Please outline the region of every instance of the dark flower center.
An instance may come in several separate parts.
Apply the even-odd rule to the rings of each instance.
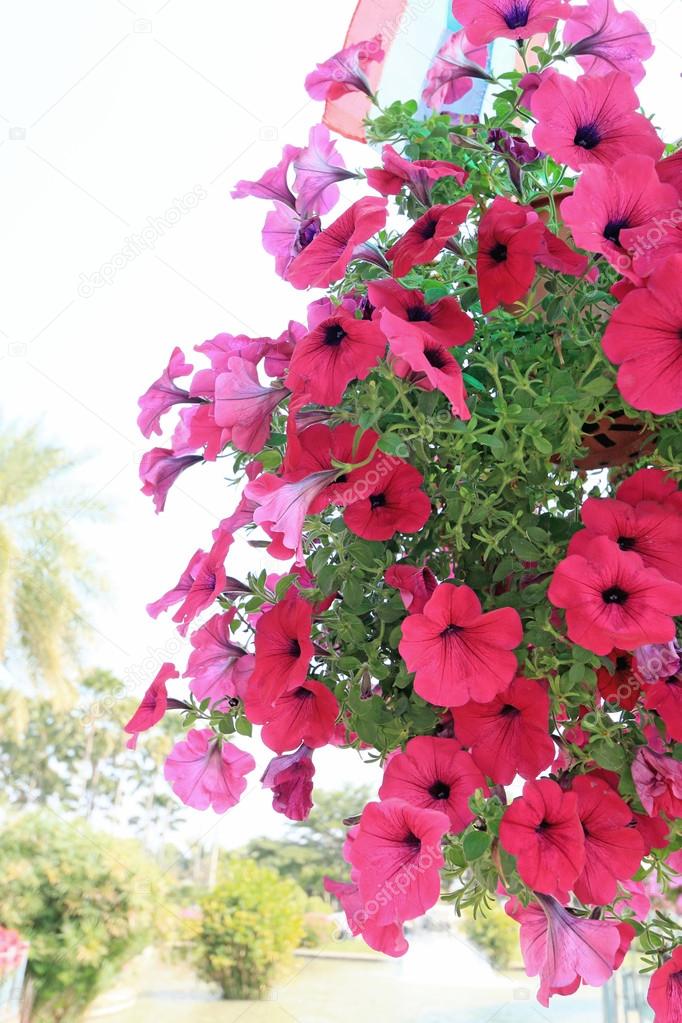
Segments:
[[[512,30],[523,27],[527,25],[531,5],[529,1],[523,2],[523,0],[513,0],[507,11],[503,16],[507,27]]]
[[[430,796],[436,800],[444,800],[449,798],[451,789],[447,783],[437,780],[432,784],[428,790]]]
[[[618,672],[622,672],[628,670],[629,666],[629,662],[627,657],[623,656],[619,656],[615,662],[615,670]]]
[[[449,624],[440,634],[441,637],[450,637],[455,635],[461,631],[461,627],[455,624]]]
[[[412,306],[407,309],[407,318],[409,322],[416,322],[431,321],[431,314],[425,307],[419,306]]]
[[[420,232],[422,237],[426,240],[433,238],[435,236],[437,225],[437,221],[434,219],[430,219],[420,227]]]
[[[404,839],[404,844],[412,848],[421,848],[421,839],[410,831]]]
[[[500,711],[500,715],[504,717],[515,717],[520,714],[520,710],[516,707],[512,705],[504,705]]]
[[[439,346],[435,346],[431,348],[425,349],[424,354],[428,362],[432,367],[440,369],[444,367],[447,363],[446,352]]]
[[[626,536],[619,536],[617,539],[617,543],[621,550],[625,551],[629,551],[634,549],[636,543],[635,538]]]
[[[308,246],[321,231],[321,226],[319,218],[315,217],[302,222],[298,232],[297,240],[299,251]]]
[[[608,604],[613,604],[622,605],[627,601],[628,597],[627,592],[617,586],[613,586],[602,592],[603,601]]]
[[[384,493],[380,493],[371,495],[369,499],[371,508],[374,509],[386,506],[386,499]]]
[[[535,829],[536,833],[542,833],[549,829],[550,825],[547,820],[543,819],[538,824]]]
[[[336,323],[328,325],[325,329],[324,340],[324,344],[328,346],[337,347],[339,346],[347,335],[341,326]]]
[[[291,639],[289,645],[289,651],[290,656],[295,657],[300,657],[301,653],[301,648],[299,643],[297,639]]]
[[[622,229],[627,227],[628,223],[626,219],[620,219],[618,220],[613,220],[608,222],[604,228],[603,233],[604,238],[616,245],[620,245],[620,233]]]
[[[574,138],[574,144],[579,147],[588,150],[595,148],[601,142],[601,138],[596,122],[591,122],[587,124],[578,126]]]
[[[501,263],[505,261],[507,257],[507,246],[502,243],[498,242],[494,246],[489,253],[491,259],[497,263]]]

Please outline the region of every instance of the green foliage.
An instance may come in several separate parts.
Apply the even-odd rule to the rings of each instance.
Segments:
[[[518,925],[504,911],[497,900],[486,913],[468,915],[464,921],[464,930],[468,939],[487,956],[492,965],[496,968],[502,970],[508,969],[518,958]]]
[[[164,892],[156,864],[145,857],[136,842],[119,840],[92,830],[86,823],[61,821],[50,810],[17,819],[0,831],[0,873],[3,879],[2,923],[30,941],[29,970],[37,989],[38,1021],[49,1023],[74,1019],[102,985],[113,976],[124,961],[147,944],[155,930],[157,918],[163,911]]]
[[[279,878],[274,871],[243,859],[235,858],[222,867],[219,885],[200,901],[202,915],[196,939],[197,968],[201,976],[218,984],[225,998],[254,999],[261,997],[268,989],[280,968],[299,944],[304,933],[303,918],[306,896],[291,880]]]

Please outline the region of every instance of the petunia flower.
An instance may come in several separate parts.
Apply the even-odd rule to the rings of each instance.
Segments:
[[[270,434],[271,419],[273,412],[289,393],[288,387],[272,387],[261,385],[257,368],[253,362],[237,357],[231,357],[228,361],[227,371],[216,376],[214,416],[217,425],[230,431],[230,438],[234,447],[244,452],[258,452],[262,450]]]
[[[311,639],[312,609],[309,603],[294,593],[289,592],[286,597],[259,617],[255,630],[255,652],[256,660],[252,683],[257,684],[263,699],[272,702],[285,692],[303,684],[307,677],[308,668],[313,654],[313,645]]]
[[[301,742],[311,749],[316,749],[328,744],[334,731],[335,722],[339,714],[339,705],[335,696],[323,683],[308,679],[300,685],[278,696],[263,722],[261,737],[266,746],[280,754],[298,747]],[[250,718],[247,700],[246,711]],[[254,723],[261,723],[254,718]]]
[[[430,207],[386,253],[387,257],[392,260],[394,277],[403,277],[416,265],[432,262],[465,221],[475,201],[472,197],[468,196],[450,205],[438,204]]]
[[[638,675],[644,682],[653,682],[675,675],[680,669],[680,656],[681,650],[676,640],[663,644],[646,644],[636,649],[634,653],[634,665]]]
[[[657,171],[660,178],[663,182],[673,185],[681,198],[682,196],[682,150],[679,150],[660,160],[657,166]]]
[[[303,150],[291,145],[285,145],[280,162],[275,167],[268,170],[256,181],[244,180],[238,181],[231,194],[233,198],[255,197],[274,201],[288,207],[296,212],[296,199],[288,183],[288,176],[291,166]]]
[[[617,499],[599,498],[589,498],[583,502],[580,514],[586,528],[577,532],[569,543],[568,554],[585,555],[592,541],[599,536],[607,536],[624,551],[632,551],[640,557],[646,567],[655,569],[667,578],[682,584],[682,516],[674,510],[650,501],[641,502],[633,506]]]
[[[523,298],[529,290],[535,277],[537,257],[541,250],[545,226],[537,216],[529,217],[527,210],[501,196],[497,196],[481,218],[478,233],[477,278],[482,311],[486,313],[502,304],[511,304]]]
[[[334,100],[350,92],[359,91],[372,98],[372,91],[367,74],[368,65],[373,62],[381,62],[385,57],[380,34],[370,39],[357,43],[343,49],[315,68],[305,79],[305,89],[314,100]]]
[[[674,637],[675,629],[672,616],[682,613],[682,586],[665,578],[657,571],[647,567],[636,553],[621,550],[617,544],[605,536],[600,536],[590,542],[582,555],[571,555],[561,561],[555,571],[547,594],[553,606],[565,608],[569,639],[599,655],[607,655],[614,646],[631,651],[646,642],[666,642]]]
[[[379,799],[400,798],[418,807],[446,812],[450,820],[450,830],[455,833],[461,833],[474,818],[474,814],[469,807],[469,800],[476,790],[481,790],[485,796],[489,794],[485,778],[474,762],[470,754],[462,750],[460,743],[453,739],[428,736],[418,736],[409,741],[404,751],[397,751],[388,759],[379,793]]]
[[[522,640],[522,625],[518,614],[513,608],[501,608],[483,614],[477,596],[468,586],[443,583],[438,586],[421,613],[408,616],[402,623],[402,639],[398,648],[409,670],[415,673],[414,687],[418,694],[434,705],[457,708],[472,699],[485,702],[492,699],[509,685],[516,673],[517,661],[512,651]]]
[[[563,0],[453,0],[453,13],[462,26],[471,42],[479,45],[488,43],[500,37],[515,40],[528,38],[537,34],[546,33],[554,28],[558,19],[565,17],[570,8],[568,3]]]
[[[675,479],[666,470],[651,468],[644,468],[638,470],[619,484],[616,493],[616,499],[635,505],[642,501],[650,501],[673,507],[682,515],[682,494]]]
[[[165,504],[169,490],[180,475],[189,467],[203,461],[202,455],[185,455],[179,456],[171,449],[156,447],[144,454],[140,462],[139,473],[143,485],[141,489],[142,493],[153,498],[155,510],[157,514],[164,510]]]
[[[424,207],[430,205],[432,185],[443,178],[452,177],[462,186],[469,175],[463,168],[445,161],[429,160],[410,161],[399,155],[392,145],[384,145],[382,152],[383,168],[371,168],[366,171],[367,183],[374,189],[384,196],[398,195],[405,184]]]
[[[377,951],[392,957],[398,957],[404,955],[408,948],[401,923],[378,924],[373,915],[366,911],[364,901],[357,882],[340,882],[325,876],[324,881],[324,889],[339,901],[346,918],[349,929],[353,936],[361,935],[366,944]]]
[[[527,975],[541,978],[537,999],[542,1005],[548,1006],[551,995],[573,993],[582,983],[594,986],[604,985],[621,963],[635,933],[631,926],[614,921],[599,920],[578,916],[555,900],[540,894],[536,896],[537,903],[525,907],[515,897],[505,904],[505,912],[520,924],[520,943]]]
[[[659,415],[665,415],[682,409],[682,294],[679,288],[682,271],[682,253],[673,256],[653,273],[645,287],[635,289],[627,295],[614,311],[602,339],[603,350],[609,360],[619,366],[617,381],[618,390],[624,399],[635,408],[649,411]]]
[[[385,226],[387,214],[387,201],[383,198],[367,196],[356,201],[336,220],[317,234],[290,263],[284,276],[297,290],[312,286],[325,287],[341,278],[359,247]]]
[[[302,744],[295,752],[273,758],[268,765],[261,779],[263,787],[271,790],[273,794],[273,809],[291,820],[298,821],[305,820],[309,815],[313,805],[312,799],[313,781],[315,770],[312,758],[312,750]]]
[[[233,607],[228,612],[215,614],[203,625],[192,633],[190,639],[193,649],[190,655],[183,677],[190,678],[190,688],[197,700],[210,699],[212,703],[237,695],[235,672],[239,661],[248,654],[243,647],[233,641],[233,635],[230,625],[236,615]]]
[[[491,701],[483,703],[471,701],[453,710],[456,736],[465,747],[469,748],[475,763],[494,782],[505,785],[510,784],[518,774],[527,779],[534,779],[554,761],[555,747],[549,732],[549,715],[550,703],[546,684],[517,675],[508,687]]]
[[[252,756],[226,741],[215,736],[211,729],[190,729],[185,740],[176,744],[165,762],[164,775],[175,793],[185,804],[202,811],[210,807],[218,814],[237,804],[246,787],[245,775],[255,768],[255,762]]]
[[[523,794],[515,799],[505,811],[500,824],[499,837],[502,847],[516,858],[517,871],[524,883],[536,891],[561,898],[570,890],[581,873],[585,864],[585,840],[578,812],[577,796],[572,792],[565,791],[553,780],[542,778],[536,781],[526,781]]]
[[[563,40],[569,44],[564,56],[574,56],[586,74],[607,74],[614,70],[625,72],[636,86],[646,74],[641,63],[653,54],[654,48],[649,33],[633,11],[618,12],[612,0],[588,0],[586,6],[572,6],[564,27]]]
[[[682,743],[682,677],[678,674],[674,674],[645,687],[644,703],[648,710],[654,710],[664,722],[667,735],[671,740]]]
[[[614,665],[613,673],[606,667],[602,667],[597,670],[597,685],[600,696],[608,704],[613,704],[626,710],[633,710],[637,703],[642,691],[640,682],[633,669],[632,659],[629,653],[615,648],[607,655]]]
[[[410,613],[421,613],[426,603],[433,593],[438,585],[436,577],[426,565],[422,567],[409,565],[400,562],[389,567],[384,574],[384,580],[386,584],[399,590],[400,596],[404,606]]]
[[[381,925],[400,923],[421,916],[438,901],[440,893],[440,870],[444,862],[440,842],[451,826],[448,816],[440,811],[417,807],[401,799],[393,798],[367,804],[362,813],[357,833],[347,853],[349,861],[355,870],[365,912]]]
[[[179,677],[179,673],[172,662],[164,662],[146,691],[136,711],[124,727],[124,731],[133,737],[127,743],[129,748],[135,748],[139,733],[149,730],[165,716],[168,703],[166,684],[169,679]]]
[[[468,342],[474,335],[474,322],[462,309],[457,299],[453,296],[445,296],[434,302],[426,303],[423,291],[404,287],[390,277],[382,280],[368,282],[368,297],[374,309],[372,316],[380,322],[385,310],[406,323],[417,325],[422,332],[441,345],[448,348]]]
[[[623,72],[615,71],[605,75],[583,75],[576,81],[559,74],[546,79],[533,97],[533,113],[538,122],[533,131],[533,141],[540,150],[551,155],[557,161],[577,170],[594,163],[611,165],[622,156],[633,154],[659,159],[663,151],[663,144],[651,123],[638,110],[639,102],[629,77]]]
[[[264,250],[275,257],[275,272],[281,277],[287,279],[288,270],[297,257],[307,248],[322,230],[320,218],[316,215],[303,216],[285,207],[279,207],[266,215],[262,235],[262,242]]]
[[[399,458],[380,453],[367,467],[354,473],[346,488],[344,522],[350,531],[368,540],[388,540],[397,533],[417,533],[426,523],[431,513],[431,502],[422,489],[423,476],[417,469]]]
[[[620,796],[601,780],[585,775],[572,779],[571,788],[577,798],[577,810],[583,830],[585,845],[585,858],[584,867],[573,887],[576,896],[583,903],[589,905],[605,905],[611,903],[617,895],[618,882],[631,879],[638,870],[645,852],[644,842],[638,832],[632,827],[634,819],[632,811]]]
[[[310,129],[308,145],[297,154],[293,162],[295,173],[295,187],[297,194],[296,209],[323,214],[334,208],[339,197],[338,182],[359,177],[356,172],[347,170],[326,127],[320,123]]]
[[[661,182],[656,172],[655,161],[650,157],[633,153],[621,157],[611,164],[586,166],[572,193],[561,203],[561,214],[577,245],[590,251],[602,253],[617,270],[637,281],[632,268],[633,238],[654,218],[668,212],[678,201],[674,188]]]
[[[518,87],[520,94],[518,101],[519,105],[531,111],[535,94],[543,82],[558,73],[555,68],[550,66],[539,72],[529,72],[523,75],[518,83]]]
[[[638,796],[646,812],[652,817],[663,815],[674,821],[682,816],[682,763],[670,757],[646,747],[640,747],[632,765],[632,776]]]
[[[176,404],[196,402],[201,399],[191,397],[188,391],[176,385],[175,379],[189,374],[194,367],[186,362],[180,347],[174,347],[167,367],[159,377],[137,401],[141,410],[137,420],[137,424],[144,436],[148,438],[154,433],[161,434],[160,420],[164,413]]]
[[[214,462],[230,440],[230,431],[222,428],[216,424],[214,416],[214,402],[210,401],[184,408],[180,411],[179,420],[172,437],[172,449],[175,455],[184,457],[200,450],[202,459]]]
[[[473,43],[467,37],[466,33],[461,30],[450,35],[434,57],[426,76],[426,84],[421,97],[425,104],[434,110],[456,102],[469,92],[473,86],[473,79],[491,82],[493,78],[486,69],[488,58],[487,46]]]
[[[674,948],[670,957],[652,974],[647,995],[648,1004],[655,1013],[653,1023],[675,1023],[682,1018],[682,943]]]

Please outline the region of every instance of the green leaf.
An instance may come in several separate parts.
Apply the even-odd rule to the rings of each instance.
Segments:
[[[492,840],[490,834],[486,831],[471,830],[464,837],[462,843],[464,854],[468,862],[478,859],[486,853],[490,846]]]

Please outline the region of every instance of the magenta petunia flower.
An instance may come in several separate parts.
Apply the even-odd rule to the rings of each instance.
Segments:
[[[451,826],[447,815],[439,811],[417,807],[401,799],[390,798],[379,803],[371,802],[363,810],[357,833],[348,850],[348,859],[355,871],[365,913],[381,925],[400,923],[421,916],[438,901],[440,893],[440,870],[444,862],[441,847],[442,839]]]
[[[517,676],[508,687],[491,701],[483,703],[471,701],[453,710],[456,737],[469,749],[476,764],[494,782],[505,785],[510,784],[518,773],[525,779],[534,779],[552,763],[556,752],[553,740],[549,734],[549,716],[550,704],[547,686],[538,681]]]
[[[320,123],[310,128],[308,146],[300,151],[295,158],[293,164],[295,172],[295,187],[297,194],[296,206],[299,211],[321,214],[328,212],[334,207],[339,197],[338,182],[359,177],[354,171],[347,170],[326,127]]]
[[[154,433],[161,434],[160,420],[164,413],[176,404],[194,402],[201,400],[191,397],[188,391],[176,385],[175,379],[189,374],[193,368],[191,364],[186,363],[181,349],[177,347],[173,350],[167,367],[159,377],[137,401],[141,411],[136,422],[144,436],[148,438]]]
[[[499,836],[502,847],[516,858],[517,870],[523,882],[536,891],[562,899],[573,886],[585,864],[585,840],[577,809],[577,795],[565,791],[553,780],[543,778],[536,781],[526,781],[522,796],[517,797],[505,811],[500,825]]]
[[[305,89],[314,100],[334,100],[350,92],[361,92],[372,98],[372,91],[367,73],[368,65],[373,62],[381,62],[385,57],[380,34],[370,39],[357,43],[343,49],[315,68],[305,79]]]
[[[294,593],[290,593],[270,610],[262,614],[256,623],[255,636],[255,667],[251,682],[257,685],[263,700],[271,703],[285,692],[303,684],[306,680],[308,670],[313,653],[313,645],[311,639],[312,609],[310,604]]]
[[[461,23],[470,42],[480,45],[489,43],[498,38],[506,38],[514,40],[525,39],[537,34],[549,32],[556,26],[557,20],[566,16],[571,6],[564,0],[453,0],[452,8],[455,18]]]
[[[635,408],[650,411],[659,415],[665,415],[682,409],[682,294],[679,288],[682,271],[682,253],[673,256],[653,273],[646,286],[631,291],[614,311],[602,339],[602,346],[607,359],[619,366],[617,385],[623,398]]]
[[[257,367],[253,362],[237,357],[231,357],[228,361],[227,372],[218,374],[215,383],[215,398],[214,417],[217,425],[230,431],[231,442],[239,451],[258,452],[264,447],[270,433],[271,420],[273,412],[289,393],[289,388],[265,386],[260,383]]]
[[[506,913],[520,924],[520,943],[527,975],[541,978],[537,999],[542,1005],[548,1006],[551,995],[573,993],[582,983],[594,986],[603,986],[620,964],[635,934],[632,926],[614,921],[598,920],[579,916],[552,898],[536,895],[537,904],[532,903],[525,907],[514,897],[505,906]]]
[[[247,655],[243,647],[233,641],[233,635],[230,626],[235,616],[235,609],[231,608],[228,612],[215,614],[203,625],[192,634],[190,638],[193,650],[189,657],[184,677],[190,679],[190,690],[199,701],[209,697],[212,703],[237,695],[235,672],[239,661]]]
[[[164,774],[176,794],[185,804],[202,811],[210,807],[218,814],[237,804],[246,787],[245,775],[255,768],[255,761],[251,755],[240,750],[231,743],[216,737],[211,729],[190,729],[185,740],[176,744],[165,762]]]
[[[587,545],[582,555],[569,555],[556,567],[548,592],[549,601],[557,607],[565,608],[568,637],[574,642],[599,655],[608,655],[614,646],[630,651],[647,642],[667,642],[676,635],[672,616],[682,614],[682,586],[662,576],[658,571],[647,567],[637,554],[620,548],[617,543],[605,536],[598,536]]]
[[[677,481],[665,470],[652,468],[644,468],[639,470],[619,484],[616,493],[616,498],[633,506],[642,501],[649,501],[673,507],[682,515],[682,491],[679,490]]]
[[[298,747],[301,742],[311,749],[316,749],[326,745],[330,742],[339,712],[339,704],[333,693],[322,683],[310,679],[278,696],[263,722],[261,737],[266,746],[280,754]],[[247,715],[256,723],[262,723],[249,715],[247,702]]]
[[[400,596],[404,606],[410,613],[421,613],[426,603],[433,593],[438,585],[436,577],[427,566],[419,567],[400,562],[389,567],[384,574],[384,581],[390,586],[399,590]]]
[[[409,670],[415,673],[414,688],[420,696],[437,706],[459,707],[471,700],[489,701],[506,688],[516,674],[517,660],[512,651],[522,641],[522,625],[518,614],[513,608],[501,608],[483,614],[477,596],[468,586],[443,583],[438,586],[421,613],[408,616],[402,623],[402,639],[398,648]]]
[[[450,205],[438,204],[430,207],[386,253],[387,257],[393,261],[393,277],[403,277],[416,265],[432,262],[464,223],[474,203],[474,199],[468,196]]]
[[[456,833],[462,832],[475,817],[469,806],[469,799],[477,789],[488,795],[488,788],[484,776],[474,762],[470,754],[464,751],[456,740],[429,736],[418,736],[409,741],[404,752],[398,750],[388,759],[379,793],[380,799],[400,798],[418,807],[440,811],[447,814],[450,820],[450,830]]]
[[[654,48],[649,33],[633,11],[618,12],[612,0],[588,0],[587,5],[571,7],[564,29],[563,38],[568,45],[566,56],[574,56],[586,74],[607,74],[614,70],[625,72],[636,86],[646,74],[641,63],[653,54]]]
[[[664,815],[673,821],[682,817],[682,763],[670,757],[643,746],[638,751],[632,766],[632,776],[638,796],[646,812],[652,817]]]
[[[262,232],[262,242],[264,250],[275,257],[275,272],[286,280],[289,267],[298,255],[304,251],[321,231],[321,221],[317,215],[304,217],[286,207],[280,207],[267,214]]]
[[[678,673],[681,664],[680,659],[681,648],[677,644],[676,640],[663,644],[646,644],[636,649],[634,653],[634,662],[638,676],[645,682],[655,682],[663,678],[667,678]]]
[[[348,265],[354,257],[357,249],[385,226],[387,214],[387,201],[383,198],[367,196],[356,201],[334,222],[315,235],[312,239],[290,263],[284,276],[297,290],[309,287],[325,287],[342,277]]]
[[[164,662],[150,685],[146,691],[136,711],[124,727],[124,731],[133,737],[127,743],[129,748],[135,748],[138,734],[150,729],[164,717],[168,703],[166,684],[170,678],[179,678],[179,673],[172,662]]]
[[[576,81],[559,74],[546,79],[533,97],[533,113],[539,121],[533,132],[533,140],[536,146],[559,162],[578,170],[593,163],[612,164],[622,156],[633,154],[659,159],[665,147],[647,118],[637,112],[639,101],[628,75],[615,71],[605,75],[583,75]]]
[[[486,313],[502,304],[511,304],[523,298],[529,290],[535,278],[537,259],[542,249],[545,226],[537,215],[501,196],[497,196],[481,219],[478,232],[477,277],[482,312]]]
[[[263,787],[273,791],[273,809],[291,820],[300,821],[308,817],[313,806],[312,795],[315,769],[312,758],[312,751],[304,744],[295,752],[273,758],[268,765],[261,779]]]
[[[526,108],[532,112],[533,99],[540,86],[544,81],[558,73],[555,68],[550,66],[539,72],[529,72],[523,75],[518,83],[518,87],[521,92],[519,99],[519,105]]]
[[[231,194],[233,198],[255,197],[278,202],[296,212],[296,200],[288,183],[289,171],[294,161],[301,153],[301,149],[291,145],[285,145],[280,162],[273,168],[266,171],[260,179],[254,181],[244,180],[238,181]]]
[[[638,870],[645,852],[644,842],[633,825],[634,820],[632,811],[620,796],[603,781],[584,775],[573,779],[571,787],[577,798],[577,810],[583,830],[585,845],[585,866],[572,888],[582,903],[589,905],[607,905],[615,899],[619,882],[631,879]]]
[[[667,736],[677,742],[682,742],[682,676],[676,673],[646,686],[645,690],[644,703],[647,709],[655,711],[664,722]],[[679,657],[678,662],[678,673],[679,671]]]
[[[163,511],[169,490],[180,475],[189,467],[203,461],[202,455],[187,455],[177,456],[172,449],[155,447],[143,455],[140,463],[139,474],[143,485],[141,489],[142,493],[153,498],[156,513]]]
[[[682,1018],[682,943],[674,948],[670,957],[651,976],[647,998],[649,1004],[655,1014],[653,1023],[675,1023]]]
[[[385,145],[382,150],[383,168],[371,168],[366,171],[367,183],[374,189],[384,196],[398,195],[404,185],[408,186],[413,195],[425,206],[431,205],[431,189],[434,183],[444,178],[453,177],[461,186],[466,180],[469,174],[457,165],[443,161],[431,160],[410,161],[399,155],[392,145]]]
[[[353,473],[348,482],[344,503],[348,505],[343,515],[344,523],[351,532],[368,540],[388,540],[397,533],[417,533],[425,524],[431,515],[431,501],[421,488],[424,481],[422,474],[414,467],[395,456],[389,456],[382,452],[368,466]]]
[[[473,43],[467,37],[464,31],[459,31],[449,36],[438,51],[427,72],[425,88],[422,95],[423,101],[434,110],[457,101],[469,92],[473,85],[473,79],[492,81],[492,77],[486,69],[488,57],[487,46]]]
[[[464,344],[472,338],[474,333],[474,322],[462,309],[457,299],[453,296],[445,296],[432,303],[426,302],[422,291],[404,287],[390,277],[368,283],[368,297],[374,309],[373,317],[380,322],[383,312],[387,311],[406,323],[417,325],[422,332],[443,346],[448,347]]]
[[[377,951],[395,958],[404,955],[409,947],[404,935],[402,923],[379,924],[374,917],[366,911],[364,901],[357,882],[339,882],[325,876],[324,889],[339,901],[346,918],[351,934],[355,936],[361,935],[366,944]]]
[[[172,449],[177,456],[185,456],[201,450],[201,457],[207,461],[215,461],[230,439],[230,431],[222,428],[216,424],[214,416],[214,402],[210,401],[182,409],[172,437]]]

